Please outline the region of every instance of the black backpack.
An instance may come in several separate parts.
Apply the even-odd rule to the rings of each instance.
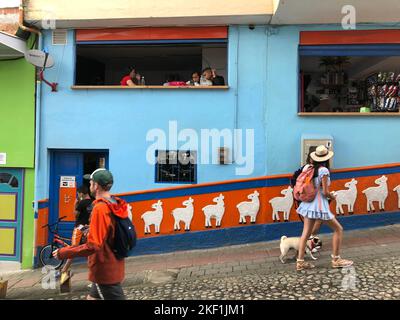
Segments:
[[[129,252],[136,246],[137,237],[134,225],[133,224],[129,217],[121,218],[117,216],[111,211],[110,215],[114,221],[114,236],[112,244],[110,246],[114,254],[119,261],[129,256]],[[108,204],[105,200],[104,203]]]
[[[114,226],[115,228],[113,243],[112,250],[117,259],[121,260],[129,256],[129,252],[136,246],[136,242],[137,238],[135,228],[131,221],[129,217],[125,218],[121,218],[111,213],[111,217],[112,216],[115,222]]]

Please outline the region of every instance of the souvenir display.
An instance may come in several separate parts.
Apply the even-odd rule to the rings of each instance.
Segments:
[[[400,100],[399,92],[400,84],[400,73],[396,75],[394,72],[380,72],[367,78],[366,82],[367,82],[368,101],[372,112],[383,112],[392,111],[399,112]]]

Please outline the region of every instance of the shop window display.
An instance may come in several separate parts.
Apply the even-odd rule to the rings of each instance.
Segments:
[[[399,112],[400,102],[400,57],[395,56],[303,56],[300,59],[300,75],[301,91],[300,112],[344,112]]]

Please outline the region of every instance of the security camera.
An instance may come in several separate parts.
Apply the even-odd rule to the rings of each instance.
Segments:
[[[252,24],[251,24],[248,26],[250,30],[254,30],[255,28],[256,27]]]

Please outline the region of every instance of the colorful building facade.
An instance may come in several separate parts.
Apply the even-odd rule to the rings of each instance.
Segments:
[[[0,140],[0,270],[17,270],[23,268],[31,268],[33,264],[33,246],[35,234],[34,225],[34,211],[32,206],[34,199],[35,125],[35,68],[24,59],[24,53],[33,43],[33,37],[27,42],[12,35],[0,32]]]
[[[140,239],[135,254],[142,254],[277,239],[284,234],[299,234],[301,226],[295,212],[288,177],[303,162],[306,154],[304,147],[310,141],[322,141],[334,150],[332,189],[344,195],[342,200],[330,204],[346,228],[356,228],[398,222],[400,176],[398,130],[399,112],[359,112],[369,103],[368,88],[352,90],[369,84],[381,88],[387,83],[384,103],[396,105],[394,82],[368,82],[371,74],[400,73],[399,29],[381,23],[358,25],[355,31],[343,30],[342,26],[333,24],[301,25],[252,24],[256,14],[247,14],[238,25],[220,21],[210,27],[205,16],[194,25],[178,27],[163,22],[164,17],[159,17],[156,26],[142,16],[134,18],[144,25],[133,28],[105,28],[103,21],[88,31],[82,24],[82,16],[76,16],[69,27],[65,19],[59,21],[66,30],[43,30],[42,48],[46,48],[55,61],[54,67],[45,71],[46,79],[59,83],[56,93],[42,83],[41,100],[41,114],[36,189],[39,202],[36,251],[49,241],[49,236],[39,227],[48,222],[56,222],[59,217],[67,216],[67,222],[61,223],[61,234],[70,234],[73,224],[72,210],[76,187],[83,184],[82,175],[103,165],[114,173],[115,183],[112,191],[131,203],[134,222]],[[171,72],[174,61],[171,57],[179,51],[182,65],[180,75],[189,77],[194,65],[189,60],[197,61],[197,70],[212,65],[225,79],[225,85],[212,87],[164,86],[162,77]],[[339,70],[347,77],[346,81],[323,82],[320,74],[334,71],[318,67],[325,57],[349,57],[351,65]],[[147,80],[146,85],[129,88],[119,86],[119,79],[127,73],[128,66],[135,66]],[[196,160],[194,166],[163,166],[159,160],[182,154]],[[209,137],[202,130],[213,130],[228,133],[228,138],[219,137],[211,147],[202,148],[202,142]],[[332,111],[324,112],[306,110],[307,101],[318,96],[316,105],[322,107],[329,100]],[[220,148],[228,149],[228,161],[209,163],[212,157],[221,158]],[[372,213],[371,201],[378,199],[382,213]],[[307,78],[319,83],[307,91],[305,83]],[[242,132],[240,139],[229,139],[233,133]],[[282,18],[286,15],[277,6],[276,12]],[[365,65],[376,65],[375,70],[367,70]],[[164,137],[166,143],[153,146]],[[159,62],[165,58],[168,66]],[[273,16],[273,11],[262,14]],[[163,74],[158,76],[157,67]]]

